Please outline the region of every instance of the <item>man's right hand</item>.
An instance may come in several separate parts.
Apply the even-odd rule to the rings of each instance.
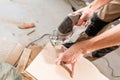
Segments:
[[[76,23],[77,26],[86,25],[89,21],[88,22],[89,18],[91,18],[92,17],[95,11],[90,9],[90,6],[86,6],[86,7],[80,9],[73,13],[73,15],[80,13],[79,14],[81,13],[82,14],[77,24]]]

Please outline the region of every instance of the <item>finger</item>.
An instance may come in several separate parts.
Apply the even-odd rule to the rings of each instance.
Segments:
[[[71,70],[71,76],[73,79],[74,75],[74,72],[75,66],[75,62],[71,64],[72,69]]]
[[[84,14],[82,14],[78,22],[79,25],[82,25],[83,22],[86,21],[87,15],[85,12]]]
[[[86,21],[85,26],[86,27],[89,23],[89,21]]]
[[[80,18],[80,19],[84,21],[85,19],[86,21],[87,13],[83,13]]]
[[[84,21],[81,19],[79,19],[77,24],[75,25],[80,26],[81,26]]]
[[[80,26],[84,24],[85,21],[86,23],[86,14],[82,14],[82,15],[78,21],[77,25]]]
[[[68,16],[74,16],[78,14],[77,12],[71,12],[73,13],[69,13]]]
[[[60,65],[62,60],[62,54],[60,55],[59,56],[56,60],[57,61],[55,61],[57,65]]]
[[[86,23],[87,22],[83,22],[82,25],[84,26]]]
[[[76,11],[73,13],[77,13],[77,14],[82,12],[84,10],[80,9]]]
[[[56,62],[57,65],[60,65],[61,61],[61,59],[57,59]]]
[[[56,64],[58,65],[62,64],[60,63],[63,62],[64,58],[63,54],[65,53],[61,53],[57,59],[56,60]]]
[[[64,53],[67,49],[66,47],[62,46],[61,49]]]

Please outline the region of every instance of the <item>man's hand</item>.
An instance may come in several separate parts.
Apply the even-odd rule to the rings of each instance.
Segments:
[[[86,7],[80,9],[73,13],[72,14],[72,15],[81,14],[82,14],[82,15],[79,20],[77,24],[75,24],[79,26],[83,25],[87,25],[88,21],[89,23],[89,18],[91,18],[95,11],[90,9],[90,6],[86,6]]]
[[[80,9],[73,13],[74,14],[76,14],[81,13],[82,15],[79,20],[77,25],[80,26],[81,25],[85,25],[88,19],[92,17],[96,10],[103,6],[107,4],[111,1],[113,0],[94,0],[92,3],[85,7],[81,9]]]
[[[71,74],[70,74],[72,78],[74,74],[74,67],[76,62],[79,57],[80,59],[80,56],[84,55],[82,54],[82,50],[80,50],[80,48],[76,45],[71,46],[69,49],[64,49],[65,51],[60,55],[56,61],[56,64],[60,65],[62,61],[63,62],[66,64],[71,64]]]

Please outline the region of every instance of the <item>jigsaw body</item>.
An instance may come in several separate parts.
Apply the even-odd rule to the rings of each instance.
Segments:
[[[52,44],[52,45],[56,46],[54,45],[59,45],[64,43],[64,41],[70,37],[71,34],[72,36],[73,27],[76,23],[77,24],[78,21],[81,15],[82,14],[69,14],[63,21],[57,29],[53,31],[53,32],[50,36],[50,40]]]

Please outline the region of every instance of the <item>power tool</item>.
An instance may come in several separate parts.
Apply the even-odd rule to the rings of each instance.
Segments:
[[[81,14],[80,13],[74,14],[75,13],[70,13],[70,15],[69,13],[58,27],[57,29],[53,31],[53,32],[50,36],[50,40],[53,46],[54,45],[59,45],[64,43],[64,39],[65,41],[67,37],[72,33],[74,25],[77,24],[78,21],[81,16]]]

